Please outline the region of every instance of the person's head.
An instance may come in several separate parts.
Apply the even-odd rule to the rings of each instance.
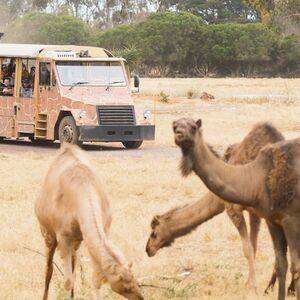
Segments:
[[[5,64],[3,67],[3,71],[4,75],[8,73],[8,68]]]
[[[10,85],[10,81],[7,77],[5,80],[4,78],[4,85],[7,87],[11,86]]]
[[[23,83],[23,87],[26,88],[30,88],[31,86],[30,81],[28,80],[24,80]]]

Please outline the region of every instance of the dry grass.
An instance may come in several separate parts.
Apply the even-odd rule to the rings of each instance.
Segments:
[[[275,293],[265,297],[261,296],[272,271],[274,257],[270,239],[264,224],[261,229],[256,264],[258,288],[258,295],[249,295],[245,287],[248,269],[246,261],[243,255],[238,233],[225,214],[216,217],[191,234],[180,239],[171,247],[161,250],[154,258],[148,258],[145,252],[145,246],[150,230],[149,225],[153,215],[164,212],[172,207],[196,200],[206,193],[206,189],[198,178],[194,175],[186,179],[181,178],[178,168],[179,157],[146,156],[140,157],[125,156],[120,157],[112,156],[104,152],[90,158],[99,175],[103,178],[113,210],[113,222],[110,238],[124,253],[127,258],[133,261],[135,275],[144,284],[143,293],[148,300],[176,299],[208,299],[221,300],[259,299],[270,300],[275,298]],[[0,221],[0,299],[17,300],[41,299],[43,285],[44,257],[25,248],[44,252],[44,246],[33,211],[33,207],[44,175],[51,159],[50,155],[30,153],[20,154],[0,154],[0,194],[1,198]],[[157,138],[155,142],[146,142],[147,146],[174,146],[170,123],[174,119],[181,116],[201,117],[203,119],[205,136],[210,143],[221,148],[227,145],[241,140],[256,121],[272,120],[288,138],[297,136],[300,128],[298,122],[300,109],[296,100],[292,106],[273,102],[257,104],[230,103],[216,99],[212,105],[196,99],[191,100],[176,98],[169,104],[157,104],[161,110],[156,116]],[[84,278],[83,284],[79,270],[76,285],[77,299],[94,299],[94,293],[91,282],[91,268],[86,251],[83,246],[80,252]],[[56,269],[51,287],[50,299],[63,299],[62,277]],[[105,286],[103,290],[104,299],[122,299]],[[138,99],[139,105],[149,104],[142,95]],[[191,274],[186,277],[179,275],[188,270]],[[217,90],[206,90],[213,95],[218,94]],[[275,90],[278,86],[277,79],[272,83]],[[61,260],[56,256],[55,260],[61,268]],[[227,85],[233,81],[225,79],[223,85]],[[155,95],[154,88],[149,94]],[[180,82],[172,87],[180,86]],[[172,90],[165,92],[172,94]]]

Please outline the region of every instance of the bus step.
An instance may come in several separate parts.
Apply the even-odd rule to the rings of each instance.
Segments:
[[[44,136],[37,136],[36,134],[35,138],[38,139],[46,139],[46,137]]]
[[[26,121],[18,121],[18,125],[35,125],[35,123],[34,122]]]
[[[36,128],[36,130],[46,131],[48,129],[46,128]]]

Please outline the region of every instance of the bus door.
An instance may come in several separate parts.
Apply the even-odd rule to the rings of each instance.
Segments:
[[[39,76],[38,85],[39,83],[38,91],[39,95],[38,97],[39,101],[37,106],[38,110],[36,117],[36,138],[41,139],[49,139],[54,140],[54,133],[49,131],[49,123],[51,116],[51,114],[55,113],[56,109],[57,101],[57,95],[56,91],[53,87],[51,81],[51,63],[47,61],[48,62],[39,62]]]
[[[31,59],[18,59],[17,62],[16,74],[18,74],[16,80],[16,87],[18,88],[17,107],[17,136],[19,137],[26,136],[30,137],[34,135],[34,131],[35,125],[34,121],[35,115],[35,99],[34,95],[35,75],[35,60]]]
[[[14,137],[16,132],[15,120],[17,115],[16,106],[15,96],[17,91],[13,81],[14,81],[14,63],[16,61],[12,58],[6,59],[0,59],[1,70],[0,81],[1,82],[0,87],[0,137]]]

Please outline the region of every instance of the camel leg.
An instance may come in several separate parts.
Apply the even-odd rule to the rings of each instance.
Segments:
[[[73,254],[71,241],[67,237],[63,235],[59,235],[57,239],[58,239],[58,247],[60,251],[60,255],[62,260],[63,260],[64,271],[65,279],[64,288],[68,291],[70,291],[70,296],[72,299],[72,291],[74,284],[74,277],[72,264],[72,260]]]
[[[228,210],[227,209],[227,213],[233,223],[237,229],[239,233],[240,237],[242,241],[244,255],[248,262],[249,272],[247,283],[247,287],[251,290],[255,292],[256,292],[256,281],[255,277],[254,256],[254,250],[248,234],[247,227],[242,211]]]
[[[286,217],[283,222],[283,226],[286,236],[290,252],[291,260],[291,270],[292,276],[294,283],[294,287],[296,292],[296,296],[297,300],[300,300],[300,242],[299,244],[300,238],[300,230],[299,232],[300,221],[298,218],[294,217]]]
[[[101,287],[105,282],[106,281],[101,272],[101,271],[98,266],[96,261],[92,259],[93,261],[93,270],[94,268],[93,275],[93,283],[95,287],[96,291],[96,300],[100,300],[102,299],[101,292]]]
[[[272,223],[268,222],[267,223],[268,227],[272,240],[275,253],[275,266],[276,276],[278,279],[279,284],[278,289],[278,300],[284,300],[285,298],[285,285],[287,269],[288,265],[287,260],[286,254],[287,256],[287,242],[285,236],[285,234],[282,227]]]
[[[72,274],[74,278],[75,275],[75,268],[77,260],[77,254],[75,250],[72,255]],[[71,298],[74,298],[74,283],[71,290]]]
[[[45,287],[44,291],[43,300],[47,300],[48,299],[48,295],[49,287],[53,272],[53,257],[57,246],[57,242],[55,236],[56,235],[46,234],[48,233],[44,234],[44,235],[46,247],[46,270],[45,283]]]
[[[258,234],[260,229],[261,220],[262,219],[251,213],[249,213],[250,227],[250,240],[253,248],[254,254],[254,258],[256,257],[257,247]]]

